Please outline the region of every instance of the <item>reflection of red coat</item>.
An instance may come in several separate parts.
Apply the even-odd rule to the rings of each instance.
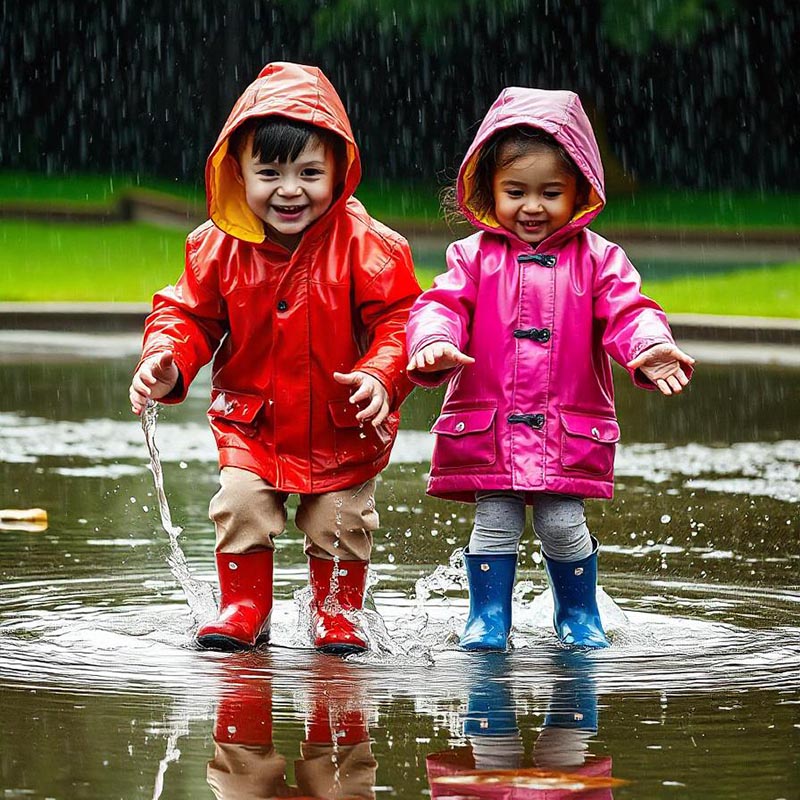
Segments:
[[[568,800],[579,796],[583,800],[613,800],[611,789],[601,785],[591,788],[592,779],[603,783],[602,778],[611,778],[612,758],[588,758],[583,766],[572,768],[568,772],[556,772],[532,768],[503,771],[502,777],[497,771],[477,771],[470,747],[464,747],[427,755],[426,768],[432,798],[443,800],[450,798],[484,798],[488,800]],[[590,786],[576,794],[575,788],[533,788],[521,784],[526,775],[536,774],[581,778]],[[437,778],[462,775],[466,780],[462,783],[438,783]],[[481,775],[492,779],[481,781]],[[519,778],[519,783],[515,786],[514,778]]]
[[[177,284],[157,293],[145,329],[143,359],[171,348],[183,380],[165,402],[179,402],[200,368],[214,356],[210,420],[219,450],[220,465],[248,469],[286,492],[317,493],[343,488],[373,477],[386,465],[399,423],[398,407],[412,387],[405,375],[405,327],[408,311],[419,292],[408,245],[402,237],[371,218],[352,195],[361,177],[360,160],[346,113],[334,88],[318,69],[287,63],[268,64],[236,103],[207,162],[205,173],[210,220],[188,235],[185,268]],[[347,163],[340,191],[329,210],[307,230],[293,253],[265,238],[263,224],[246,206],[243,188],[235,178],[233,157],[227,153],[229,135],[247,119],[274,114],[324,127],[342,137],[347,145]],[[389,392],[393,412],[377,432],[370,424],[359,428],[348,400],[352,388],[335,383],[331,373],[361,370],[379,379]]]

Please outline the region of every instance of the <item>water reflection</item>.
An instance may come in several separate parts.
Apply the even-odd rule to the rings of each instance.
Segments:
[[[216,707],[213,732],[214,754],[207,767],[207,782],[218,800],[258,800],[275,797],[301,797],[335,800],[342,798],[374,799],[378,764],[372,753],[367,717],[366,699],[353,668],[313,653],[311,671],[302,685],[305,736],[298,745],[299,757],[294,760],[293,768],[296,785],[289,783],[286,754],[275,747],[273,732],[273,690],[271,677],[249,676],[231,664],[227,664],[220,698]]]
[[[590,753],[591,741],[598,731],[598,697],[592,674],[592,664],[581,652],[564,652],[554,654],[550,678],[553,682],[544,722],[534,741],[530,755],[526,755],[523,737],[518,724],[514,697],[515,677],[506,654],[490,654],[475,658],[468,668],[471,678],[462,726],[468,745],[430,754],[425,761],[432,798],[502,798],[506,800],[552,800],[566,796],[595,800],[612,800],[612,787],[623,785],[625,781],[612,778],[612,757],[599,757]]]
[[[746,367],[703,371],[692,394],[650,416],[618,387],[626,441],[621,453],[622,476],[615,500],[586,509],[603,545],[603,585],[617,605],[600,602],[615,639],[611,648],[570,664],[556,642],[537,542],[526,534],[514,614],[513,651],[489,674],[454,645],[468,608],[458,564],[433,574],[469,536],[470,510],[424,496],[428,436],[423,430],[434,411],[436,396],[415,394],[405,410],[406,434],[379,487],[381,532],[375,543],[373,606],[364,612],[376,645],[367,657],[351,662],[314,655],[303,627],[306,574],[302,537],[290,521],[275,582],[275,645],[246,659],[198,652],[190,645],[195,622],[182,587],[167,566],[172,544],[163,530],[140,425],[125,410],[130,358],[44,362],[37,356],[4,364],[0,354],[0,485],[6,488],[2,507],[48,511],[46,531],[0,531],[0,781],[8,796],[210,797],[208,763],[224,764],[218,778],[235,776],[238,763],[283,758],[285,791],[301,792],[296,763],[311,762],[315,748],[349,745],[330,733],[343,730],[360,756],[339,761],[339,784],[385,796],[415,799],[435,790],[427,775],[439,759],[457,780],[477,769],[493,781],[499,772],[510,797],[535,797],[534,777],[556,773],[608,779],[608,758],[629,786],[593,788],[623,798],[715,797],[790,797],[796,791],[800,634],[797,490],[800,485],[800,371]],[[191,580],[210,590],[213,543],[206,503],[216,481],[214,451],[202,416],[207,404],[202,384],[198,395],[164,414],[158,429],[166,489]],[[481,710],[498,714],[509,747],[480,741]],[[436,783],[435,791],[470,796],[481,789],[474,785]],[[241,710],[256,707],[245,743],[226,739],[249,729]],[[263,722],[271,718],[272,756]],[[740,756],[744,736],[753,758]],[[356,786],[345,782],[364,767]],[[734,397],[731,414],[719,412]],[[59,764],[52,752],[70,755]]]

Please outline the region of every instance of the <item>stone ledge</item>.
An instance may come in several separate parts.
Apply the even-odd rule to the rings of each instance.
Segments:
[[[64,302],[20,303],[6,302],[0,304],[0,330],[35,330],[101,332],[140,331],[151,306],[146,303],[70,303]],[[676,339],[735,343],[800,345],[800,319],[682,314],[672,314],[668,316]]]

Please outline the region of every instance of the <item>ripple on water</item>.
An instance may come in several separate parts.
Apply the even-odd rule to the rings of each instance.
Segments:
[[[532,686],[547,682],[553,664],[564,658],[576,658],[590,671],[598,693],[665,692],[682,694],[751,689],[796,689],[800,665],[800,631],[797,598],[786,592],[759,590],[759,610],[762,617],[783,620],[781,625],[753,629],[745,611],[728,610],[725,622],[703,617],[715,611],[700,599],[682,598],[691,615],[622,609],[601,590],[598,598],[605,625],[614,643],[608,650],[578,653],[559,648],[551,628],[552,602],[549,591],[515,603],[514,651],[510,659],[515,681]],[[107,581],[46,581],[6,585],[0,610],[0,680],[9,685],[100,693],[124,692],[132,687],[155,693],[166,691],[203,695],[215,689],[217,669],[230,655],[195,651],[192,642],[194,619],[183,601],[164,602],[163,595],[148,603],[110,607],[101,603],[110,588],[117,597],[135,593],[142,586],[129,578]],[[378,592],[377,611],[364,612],[371,648],[370,653],[348,659],[369,678],[380,676],[380,693],[447,697],[464,687],[476,656],[457,651],[457,635],[467,611],[465,599],[429,598],[422,604],[410,605],[408,599]],[[285,663],[287,680],[309,651],[307,589],[298,589],[293,600],[278,600],[273,616],[273,646],[253,657],[254,669],[264,657],[279,676]],[[654,604],[675,605],[663,591],[667,587],[675,599],[676,586],[652,585]],[[716,596],[741,594],[739,587],[708,587]],[[702,596],[702,586],[691,587]]]

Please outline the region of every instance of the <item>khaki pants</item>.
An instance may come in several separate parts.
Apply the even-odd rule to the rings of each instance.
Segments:
[[[287,518],[285,505],[289,495],[276,489],[254,473],[234,467],[224,467],[220,473],[220,488],[210,502],[209,515],[216,528],[216,552],[241,554],[253,550],[274,549],[274,538],[284,531]],[[369,561],[372,547],[372,533],[380,523],[374,504],[375,478],[360,485],[342,490],[320,494],[301,494],[295,521],[297,526],[305,535],[304,551],[309,556],[318,558]]]
[[[349,798],[373,800],[378,765],[371,751],[371,743],[367,741],[352,745],[312,744],[304,742],[301,746],[302,759],[295,761],[296,788],[287,784],[285,773],[286,759],[273,748],[216,743],[214,759],[207,764],[207,781],[217,800],[266,800],[277,797],[293,797],[298,796],[330,799]]]

